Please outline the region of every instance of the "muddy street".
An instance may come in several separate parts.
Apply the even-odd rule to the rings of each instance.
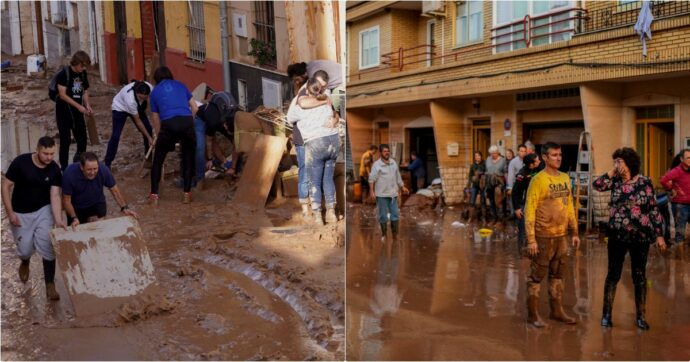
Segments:
[[[237,180],[207,180],[203,188],[193,189],[193,203],[182,205],[182,190],[174,186],[179,157],[171,152],[166,159],[166,175],[161,184],[161,199],[158,208],[145,203],[150,183],[149,176],[141,177],[142,138],[130,121],[122,135],[119,150],[113,165],[113,174],[129,205],[136,210],[161,292],[155,296],[133,300],[112,312],[85,320],[74,316],[59,271],[56,283],[61,299],[58,303],[46,301],[40,257],[32,256],[30,280],[24,285],[16,275],[19,262],[4,210],[2,217],[2,360],[102,360],[328,360],[344,358],[344,253],[343,249],[344,219],[333,225],[317,227],[302,222],[298,201],[293,198],[270,203],[265,210],[251,212],[237,208],[231,203]],[[15,117],[17,123],[28,123],[50,135],[56,134],[53,103],[48,98],[46,89],[49,79],[27,79],[25,72],[2,73],[10,85],[27,85],[2,95],[2,118]],[[110,102],[118,89],[100,83],[96,74],[89,74],[93,92],[91,97],[101,145],[87,147],[103,159],[111,129]],[[108,218],[121,216],[120,209],[107,191]],[[21,57],[12,60],[21,69]],[[20,111],[28,105],[30,113]]]
[[[656,248],[651,248],[647,270],[648,284],[647,319],[651,327],[650,331],[640,332],[634,324],[635,308],[629,258],[626,262],[613,307],[614,329],[600,327],[603,289],[607,266],[606,244],[597,237],[584,239],[579,251],[571,251],[565,276],[564,305],[568,314],[577,318],[577,325],[571,326],[546,319],[548,326],[542,330],[526,326],[525,283],[529,270],[529,260],[518,253],[514,226],[495,226],[492,237],[482,239],[478,232],[480,225],[462,220],[460,208],[422,212],[402,207],[400,236],[397,240],[387,239],[382,241],[374,207],[348,204],[347,262],[347,355],[349,360],[687,360],[690,355],[690,313],[686,307],[690,301],[690,249],[681,246],[661,255]],[[539,310],[543,317],[548,317],[548,298],[544,280]]]

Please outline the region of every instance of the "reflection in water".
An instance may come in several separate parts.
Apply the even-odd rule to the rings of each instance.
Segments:
[[[497,227],[489,240],[475,237],[479,225],[470,224],[452,228],[451,223],[460,219],[459,212],[447,211],[442,215],[413,213],[404,209],[400,239],[381,241],[379,231],[375,227],[373,210],[355,206],[348,210],[347,281],[347,360],[450,360],[465,359],[546,360],[607,359],[626,360],[689,359],[690,313],[686,307],[690,301],[690,248],[677,249],[666,255],[650,252],[648,271],[649,287],[648,320],[653,329],[640,333],[634,325],[635,309],[629,265],[626,261],[623,279],[619,285],[614,307],[614,329],[605,329],[599,326],[603,285],[607,267],[606,245],[595,239],[584,239],[579,252],[572,251],[565,275],[564,308],[578,319],[578,325],[568,326],[553,321],[544,331],[526,327],[525,286],[530,261],[522,257],[516,245],[514,228],[510,225]],[[544,294],[539,312],[548,317],[548,299]]]

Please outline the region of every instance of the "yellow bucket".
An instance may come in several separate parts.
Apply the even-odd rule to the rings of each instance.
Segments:
[[[354,200],[356,201],[360,201],[362,196],[362,192],[361,185],[359,182],[355,182],[353,185]]]
[[[491,229],[483,228],[479,230],[479,233],[480,237],[485,238],[490,238],[493,232]]]

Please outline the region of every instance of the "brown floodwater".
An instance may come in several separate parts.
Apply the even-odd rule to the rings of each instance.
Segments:
[[[504,226],[494,226],[492,238],[482,239],[478,234],[479,224],[462,221],[459,209],[422,213],[403,208],[400,235],[396,241],[389,237],[382,241],[374,208],[351,204],[348,210],[347,255],[346,335],[348,360],[689,360],[690,353],[690,249],[686,244],[662,255],[654,246],[651,250],[647,268],[648,286],[647,319],[652,329],[640,332],[634,325],[635,310],[629,260],[625,262],[623,276],[618,286],[613,312],[614,329],[600,327],[603,290],[607,267],[606,245],[599,237],[584,238],[579,251],[571,251],[565,273],[564,305],[566,312],[578,320],[577,325],[571,326],[546,319],[549,312],[546,280],[543,284],[539,312],[549,325],[542,330],[526,326],[526,278],[529,272],[529,260],[521,256],[516,243],[516,232],[511,221]]]

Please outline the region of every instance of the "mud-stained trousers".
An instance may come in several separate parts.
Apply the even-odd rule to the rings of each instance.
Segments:
[[[540,290],[540,283],[548,273],[549,281],[549,294],[551,310],[550,318],[570,324],[577,323],[574,319],[565,314],[562,307],[563,286],[562,273],[566,264],[568,249],[567,236],[544,238],[537,237],[538,250],[538,254],[531,257],[531,273],[527,280],[528,308],[528,321],[538,327],[544,326],[538,316],[538,301]]]

